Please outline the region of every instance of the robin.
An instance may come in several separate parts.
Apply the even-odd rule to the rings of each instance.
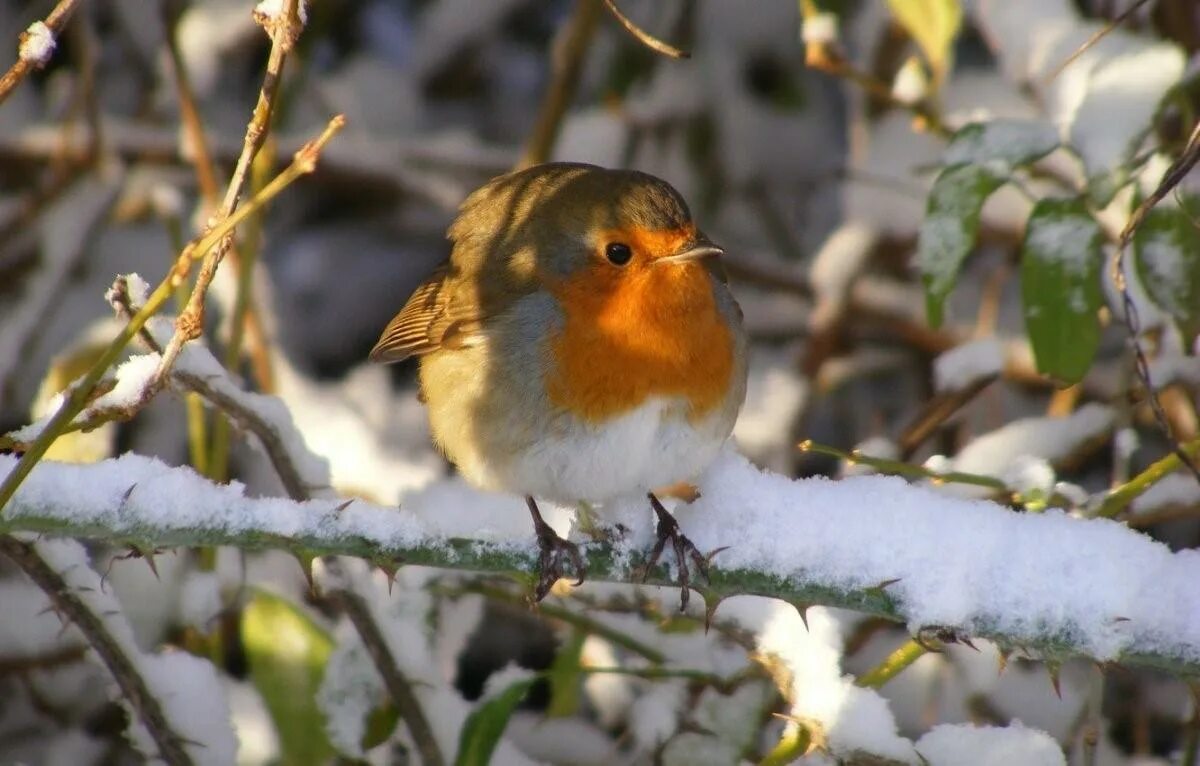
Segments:
[[[562,504],[598,503],[635,492],[645,493],[657,517],[657,539],[646,571],[653,567],[669,541],[677,559],[683,606],[687,604],[688,558],[704,575],[707,563],[656,496],[654,489],[693,479],[715,456],[733,428],[746,388],[746,340],[739,307],[725,284],[717,259],[724,252],[700,233],[682,197],[671,185],[649,174],[571,163],[550,163],[498,177],[467,197],[447,234],[453,245],[449,260],[420,285],[384,331],[369,358],[386,364],[418,355],[420,384],[435,441],[468,482],[480,488],[525,495],[540,549],[537,600],[544,597],[570,560],[581,583],[585,568],[577,547],[557,535],[541,516],[535,498]]]

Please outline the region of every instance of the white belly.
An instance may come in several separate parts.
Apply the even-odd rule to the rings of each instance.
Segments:
[[[599,502],[695,478],[715,457],[728,435],[725,425],[728,419],[716,412],[694,424],[687,421],[678,402],[655,398],[627,414],[595,427],[571,418],[560,432],[544,436],[533,445],[506,460],[502,470],[493,472],[490,466],[480,466],[487,475],[477,477],[486,485],[563,504],[585,501]]]

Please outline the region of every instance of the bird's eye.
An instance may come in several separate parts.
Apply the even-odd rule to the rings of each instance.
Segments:
[[[605,254],[607,259],[615,265],[622,266],[628,263],[633,258],[633,252],[629,245],[617,242],[607,244]]]

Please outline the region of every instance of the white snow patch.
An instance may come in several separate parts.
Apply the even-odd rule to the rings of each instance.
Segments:
[[[1024,726],[1018,720],[1005,727],[983,727],[966,724],[946,724],[935,726],[917,742],[917,749],[930,766],[957,766],[968,763],[978,766],[1006,766],[1019,763],[1023,766],[1065,766],[1066,762],[1060,746],[1045,732]]]
[[[1133,513],[1147,513],[1166,508],[1200,506],[1200,483],[1188,472],[1179,472],[1167,475],[1153,485],[1143,494],[1133,500],[1130,507]]]
[[[936,391],[941,392],[961,391],[984,379],[1000,374],[1003,369],[1005,358],[1003,342],[993,337],[967,342],[941,354],[934,360],[933,369]]]
[[[208,632],[212,627],[211,622],[221,611],[223,607],[220,590],[220,579],[216,572],[204,571],[190,571],[184,577],[180,588],[179,603],[180,620],[186,625],[193,627],[202,632]]]
[[[18,56],[21,60],[39,67],[43,66],[48,62],[56,47],[56,42],[52,31],[43,21],[36,21],[30,25],[20,37]]]

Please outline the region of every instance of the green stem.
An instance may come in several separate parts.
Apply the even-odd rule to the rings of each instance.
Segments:
[[[849,452],[807,440],[798,445],[802,451],[813,452],[839,458],[850,464],[864,464],[886,474],[912,478],[923,478],[939,483],[954,483],[978,486],[1008,494],[1009,490],[1003,481],[989,476],[960,472],[937,472],[923,466],[911,464],[902,461],[865,455],[856,450]]]
[[[1111,490],[1097,509],[1094,515],[1109,518],[1115,517],[1128,507],[1130,503],[1168,475],[1182,467],[1182,461],[1177,453],[1171,452],[1122,485]],[[1181,444],[1179,449],[1192,458],[1200,453],[1200,437]]]
[[[909,639],[877,666],[860,676],[856,682],[858,686],[876,689],[880,688],[929,651],[914,639]]]

